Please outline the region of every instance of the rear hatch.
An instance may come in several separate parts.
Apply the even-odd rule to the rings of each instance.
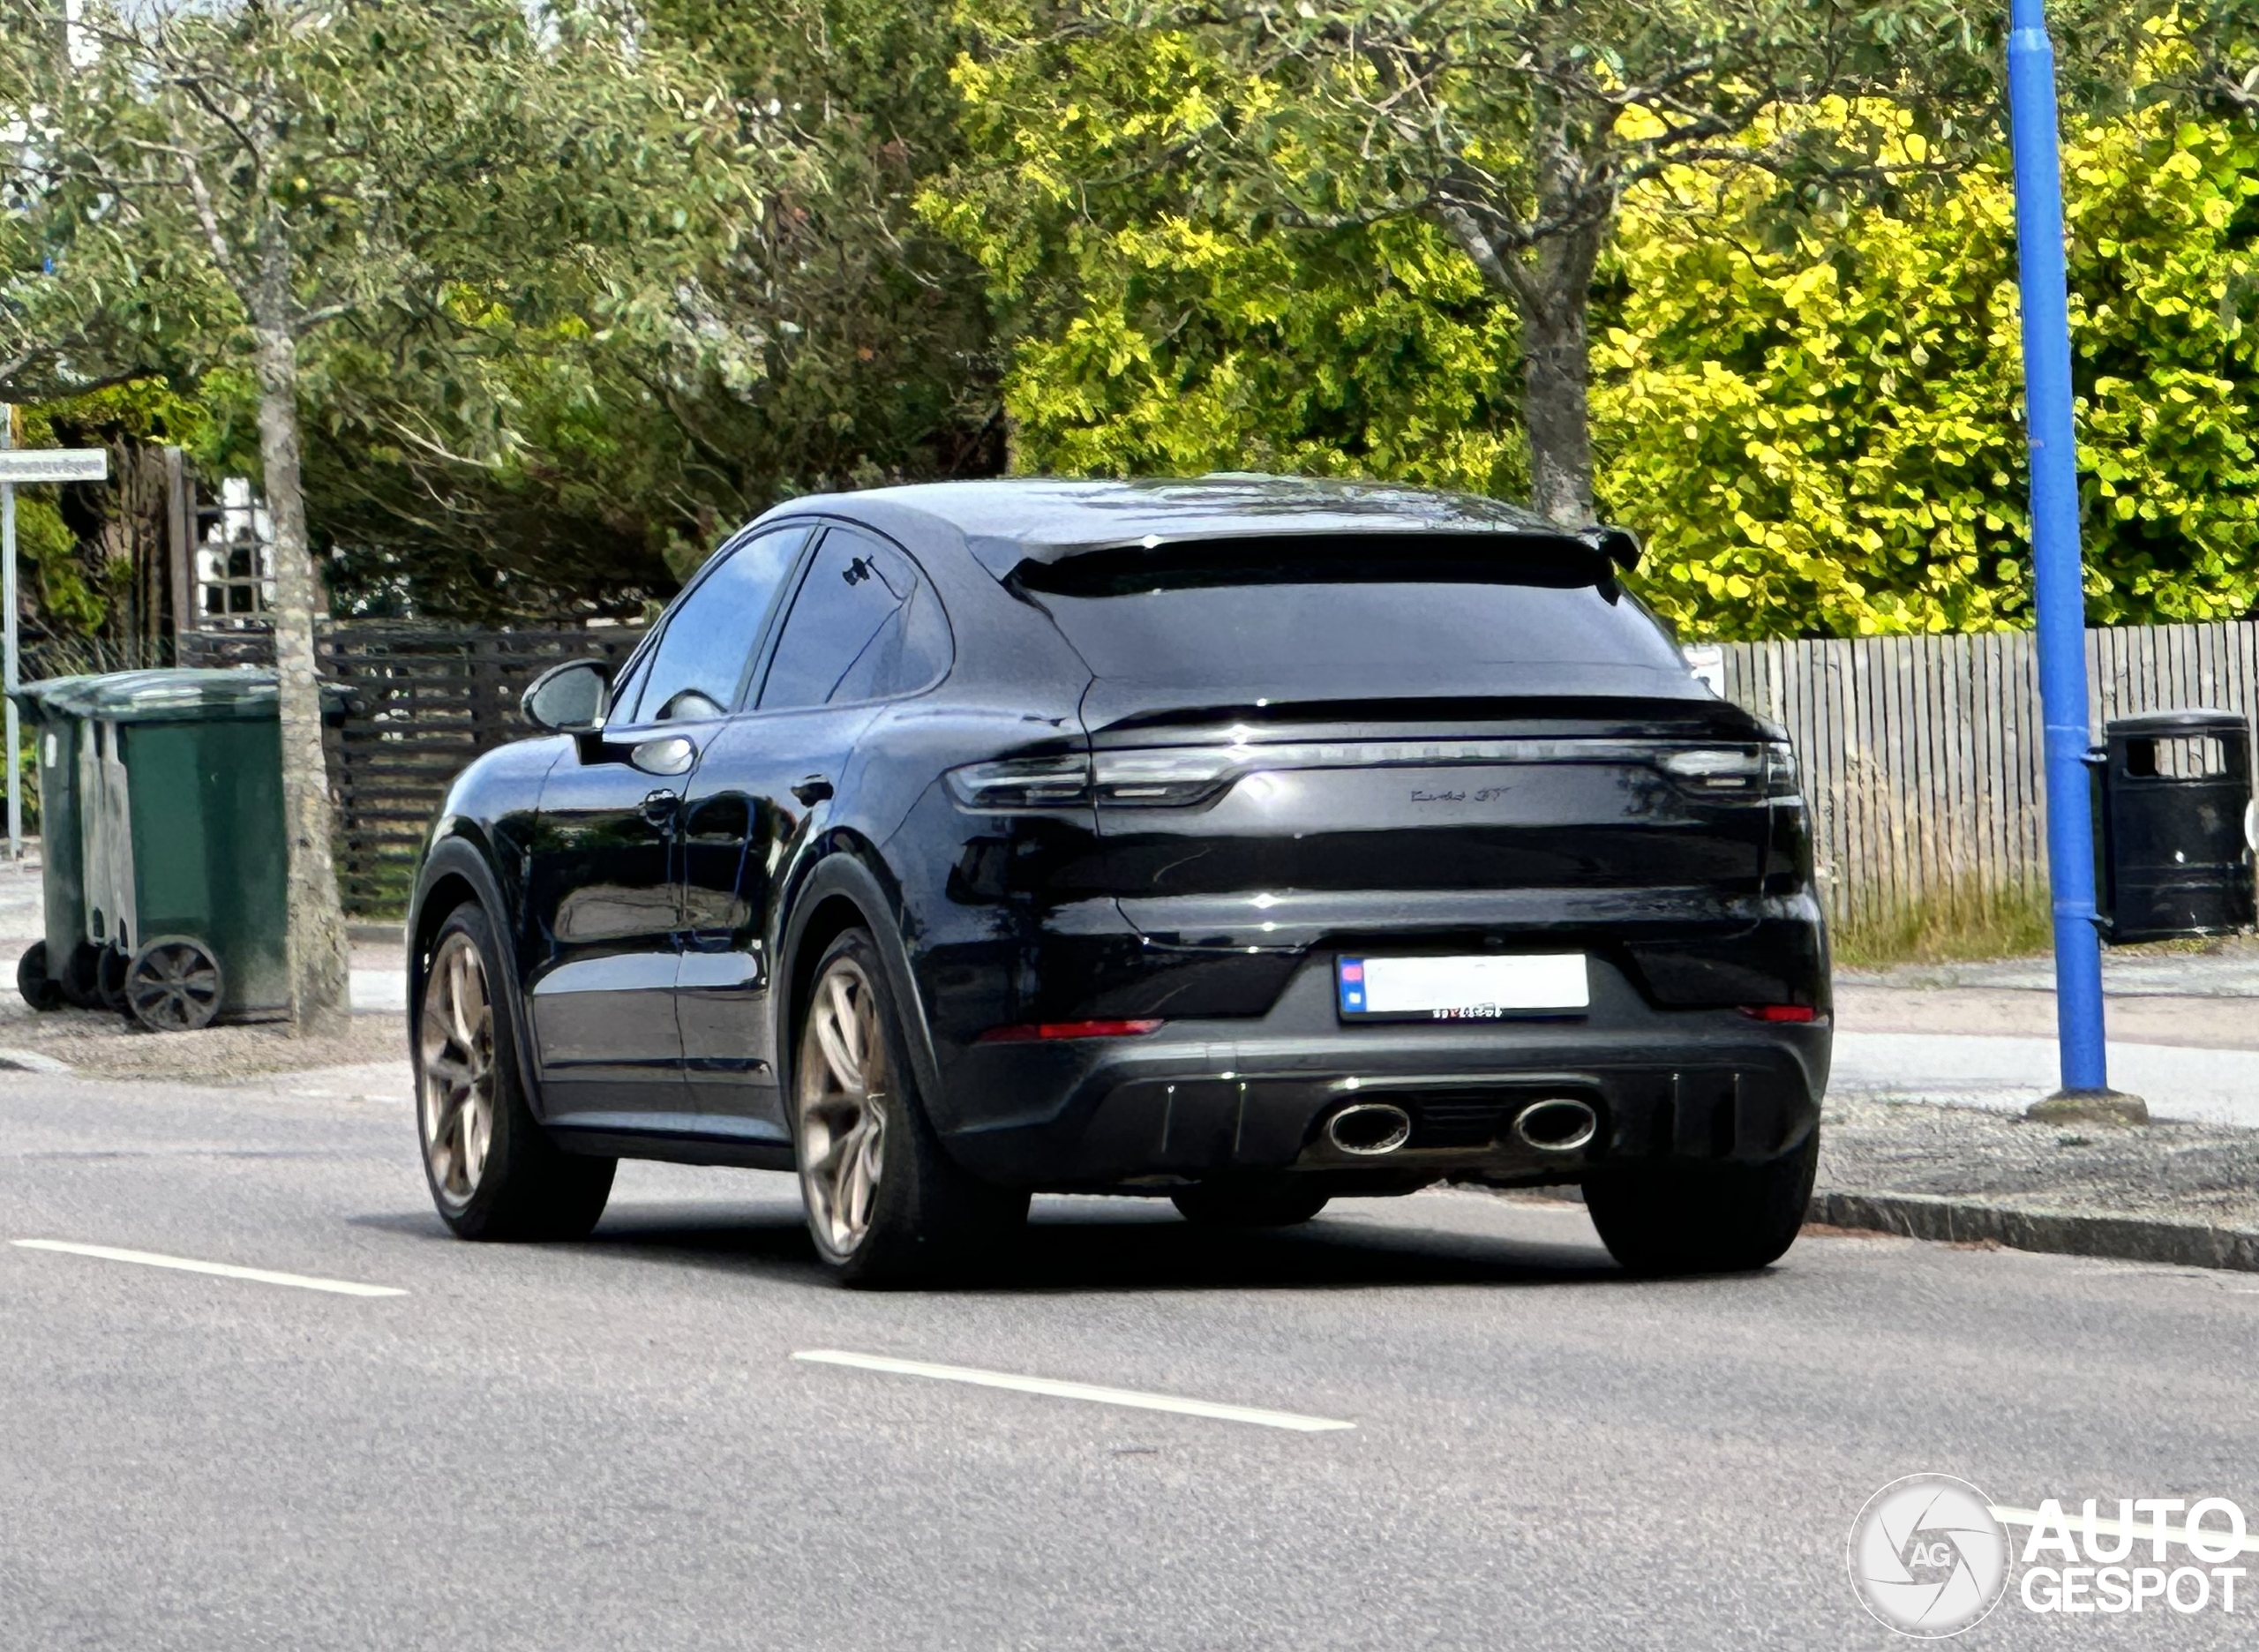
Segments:
[[[1095,678],[1084,701],[1104,880],[1129,920],[1157,949],[1211,954],[1214,1007],[1254,1008],[1305,955],[1530,943],[1587,949],[1638,972],[1630,949],[1643,941],[1688,942],[1747,930],[1766,875],[1771,799],[1784,789],[1785,767],[1763,725],[1700,687],[1661,627],[1616,582],[1614,565],[1582,542],[1528,537],[1345,536],[1084,553],[1015,574],[1083,656]]]

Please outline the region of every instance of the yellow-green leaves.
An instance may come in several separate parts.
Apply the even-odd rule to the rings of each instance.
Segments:
[[[1620,308],[1595,341],[1595,417],[1604,452],[1600,491],[1610,511],[1648,536],[1644,587],[1657,606],[1693,629],[1734,636],[1978,629],[2029,622],[2012,186],[2002,169],[1972,169],[1943,195],[1801,222],[1783,242],[1760,182],[1687,171],[1633,193],[1617,239]],[[2242,613],[2259,596],[2259,469],[2251,405],[2259,390],[2248,336],[2259,149],[2236,127],[2173,121],[2156,109],[2069,132],[2066,169],[2090,612],[2098,622],[2209,619]]]

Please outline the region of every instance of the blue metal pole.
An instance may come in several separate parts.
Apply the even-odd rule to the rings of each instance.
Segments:
[[[2086,755],[2090,742],[2083,638],[2084,620],[2054,63],[2041,0],[2012,0],[2008,64],[2016,204],[2030,475],[2030,492],[2048,822],[2048,852],[2055,960],[2061,1085],[2066,1093],[2107,1091],[2099,939],[2095,925],[2094,857]]]

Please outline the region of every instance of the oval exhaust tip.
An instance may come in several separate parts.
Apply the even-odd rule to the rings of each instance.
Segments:
[[[1360,1156],[1375,1156],[1396,1151],[1408,1140],[1412,1122],[1407,1111],[1391,1103],[1355,1103],[1340,1109],[1328,1120],[1325,1130],[1328,1140],[1343,1152]]]
[[[1515,1117],[1512,1129],[1518,1138],[1531,1148],[1548,1153],[1570,1153],[1584,1147],[1595,1137],[1599,1120],[1596,1111],[1589,1103],[1574,1098],[1550,1098],[1530,1104]]]

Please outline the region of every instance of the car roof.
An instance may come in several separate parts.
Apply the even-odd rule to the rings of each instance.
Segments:
[[[1022,478],[912,484],[795,500],[771,514],[780,516],[812,510],[869,520],[880,527],[905,515],[956,529],[981,567],[1000,580],[1026,563],[1046,564],[1095,549],[1282,536],[1467,534],[1551,542],[1572,541],[1629,567],[1638,559],[1638,543],[1627,530],[1598,525],[1571,530],[1520,507],[1477,496],[1371,482],[1227,473],[1193,478],[1105,479]]]

